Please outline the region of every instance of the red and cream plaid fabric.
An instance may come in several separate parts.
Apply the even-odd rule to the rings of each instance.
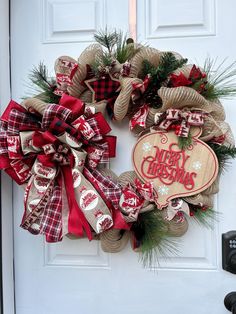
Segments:
[[[99,163],[102,164],[109,164],[109,159],[110,161],[109,154],[109,146],[107,142],[101,144],[99,144],[98,147],[103,149],[104,151],[101,158]]]
[[[0,155],[5,154],[9,153],[8,152],[7,135],[7,122],[3,121],[0,121]]]
[[[89,82],[88,84],[90,85],[94,92],[94,97],[96,101],[100,101],[106,99],[106,100],[112,98],[119,88],[120,87],[120,83],[118,81],[114,80],[108,75],[106,76],[101,78],[94,81]]]
[[[57,242],[61,240],[62,234],[62,194],[61,187],[57,186],[54,186],[53,193],[51,198],[47,204],[45,208],[45,210],[43,214],[40,226],[41,228],[40,233],[45,234],[46,240],[48,242]]]
[[[8,122],[8,135],[20,134],[19,133],[20,131],[33,130],[40,128],[40,126],[38,122],[33,118],[33,116],[28,113],[26,113],[19,111],[15,109],[12,109],[9,115]]]
[[[83,173],[88,180],[92,183],[96,182],[97,187],[98,185],[100,191],[97,192],[102,192],[109,202],[111,202],[114,208],[118,210],[119,205],[119,201],[122,193],[122,190],[120,185],[113,182],[111,178],[103,176],[98,170],[89,170],[86,168],[84,168],[84,172]]]
[[[69,109],[59,105],[55,104],[48,104],[45,110],[44,111],[42,121],[42,129],[47,130],[54,119],[56,117],[60,120],[65,121],[69,118],[73,117],[72,116],[72,111]]]
[[[97,122],[95,118],[91,117],[93,118],[86,119],[86,120],[92,128],[95,133],[95,134],[92,139],[92,141],[97,142],[103,139],[103,137],[101,133]]]

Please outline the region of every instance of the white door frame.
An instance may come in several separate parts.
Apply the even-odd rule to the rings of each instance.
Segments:
[[[2,172],[1,179],[1,204],[2,226],[2,275],[3,297],[3,314],[14,314],[15,305],[14,302],[14,275],[13,242],[13,226],[12,193],[12,182],[6,174]],[[1,114],[11,98],[10,78],[10,29],[9,25],[10,21],[10,0],[0,0],[0,36],[1,40],[0,59],[0,109]]]

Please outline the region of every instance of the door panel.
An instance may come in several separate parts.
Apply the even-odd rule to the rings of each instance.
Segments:
[[[14,211],[15,281],[16,299],[16,314],[60,314],[76,312],[86,314],[118,313],[139,314],[168,314],[174,311],[177,314],[193,313],[210,314],[225,314],[223,299],[226,293],[236,289],[236,282],[233,275],[221,270],[220,233],[236,228],[236,223],[232,216],[235,211],[236,195],[234,191],[234,179],[236,172],[236,163],[233,163],[228,173],[221,179],[221,190],[215,201],[215,209],[223,213],[213,231],[205,229],[191,222],[188,233],[178,241],[179,255],[170,257],[166,260],[160,258],[160,266],[154,271],[144,270],[138,260],[138,255],[128,246],[119,254],[105,254],[97,241],[90,243],[86,240],[70,240],[66,237],[61,244],[45,244],[41,237],[34,237],[19,228],[23,209],[23,190],[15,185],[13,201]],[[27,76],[33,65],[37,65],[40,60],[45,62],[53,76],[53,65],[56,58],[61,55],[69,55],[76,58],[91,41],[94,31],[106,26],[127,31],[129,23],[128,18],[128,0],[117,1],[113,0],[75,0],[71,1],[61,0],[12,0],[11,17],[12,43],[11,53],[12,67],[12,88],[13,98],[19,101],[27,92]],[[236,22],[234,15],[236,4],[233,0],[228,0],[228,7],[219,0],[137,0],[137,19],[138,41],[163,50],[174,50],[189,58],[190,61],[202,64],[207,53],[214,57],[234,59],[236,55],[236,45],[233,39]],[[114,132],[118,137],[118,149],[116,159],[112,161],[111,168],[118,174],[131,168],[131,150],[136,140],[128,131],[128,121],[120,123],[111,123]],[[235,130],[236,121],[234,101],[224,101],[229,122]]]

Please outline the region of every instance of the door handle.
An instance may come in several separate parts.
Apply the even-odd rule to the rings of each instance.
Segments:
[[[227,310],[234,314],[236,314],[236,292],[229,292],[231,293],[227,294],[224,300],[224,304]]]

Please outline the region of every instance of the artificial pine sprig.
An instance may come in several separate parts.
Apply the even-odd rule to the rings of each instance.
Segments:
[[[137,221],[133,223],[132,227],[132,231],[135,237],[140,245],[139,247],[140,255],[140,259],[145,267],[152,267],[158,265],[158,256],[165,256],[169,252],[174,253],[178,252],[177,251],[176,243],[170,238],[169,239],[168,229],[165,222],[161,216],[161,213],[157,210],[152,211],[140,214]]]
[[[186,59],[177,59],[173,53],[171,52],[166,52],[161,56],[159,65],[156,67],[151,64],[148,60],[144,60],[143,63],[143,74],[144,78],[147,74],[150,74],[152,78],[152,84],[155,85],[162,85],[160,84],[167,80],[168,76],[176,70],[186,64],[188,60]]]
[[[48,71],[46,65],[42,62],[40,62],[38,66],[33,68],[29,76],[29,78],[33,86],[30,86],[33,91],[33,96],[38,98],[48,103],[58,103],[60,98],[59,96],[54,94],[54,91],[56,87],[56,82],[54,78],[49,78],[48,73]]]
[[[193,205],[194,204],[188,204],[190,208],[191,217],[199,224],[210,229],[213,229],[214,227],[214,223],[218,221],[219,219],[219,213],[215,211],[214,210],[214,209],[210,207]]]
[[[140,47],[138,46],[136,47],[132,39],[130,38],[127,39],[127,35],[125,33],[125,35],[120,31],[118,34],[118,40],[116,46],[115,54],[115,58],[121,63],[123,63],[130,60],[136,53],[140,51]]]
[[[161,56],[159,65],[156,67],[151,64],[148,60],[143,60],[143,67],[142,71],[143,79],[146,75],[150,75],[151,79],[147,89],[143,96],[145,103],[154,108],[159,108],[162,106],[162,102],[160,98],[157,94],[158,91],[166,80],[168,79],[169,75],[182,66],[187,63],[187,59],[177,59],[172,52],[166,52]]]
[[[116,31],[108,32],[107,28],[106,27],[105,31],[100,31],[95,34],[94,37],[96,41],[108,50],[108,52],[107,52],[113,60],[116,59],[119,63],[123,63],[130,60],[139,50],[140,52],[140,47],[135,45],[132,39],[128,38],[126,34],[125,33],[124,35],[122,31]]]
[[[219,165],[219,168],[220,172],[223,172],[226,168],[229,163],[230,163],[230,159],[232,159],[236,158],[236,147],[222,145],[220,144],[212,143],[208,142],[207,144],[210,146],[215,153],[217,157]]]
[[[94,38],[96,41],[97,42],[106,48],[107,48],[109,53],[111,54],[113,50],[113,49],[116,44],[118,40],[118,35],[117,31],[109,32],[108,31],[106,26],[105,30],[101,30],[94,34]]]
[[[207,99],[212,101],[221,98],[230,98],[236,95],[236,86],[235,82],[236,76],[236,61],[228,65],[225,65],[226,59],[224,59],[218,66],[216,65],[217,59],[213,60],[210,58],[206,58],[204,66],[204,70],[207,75],[207,80],[205,88],[201,94]]]

